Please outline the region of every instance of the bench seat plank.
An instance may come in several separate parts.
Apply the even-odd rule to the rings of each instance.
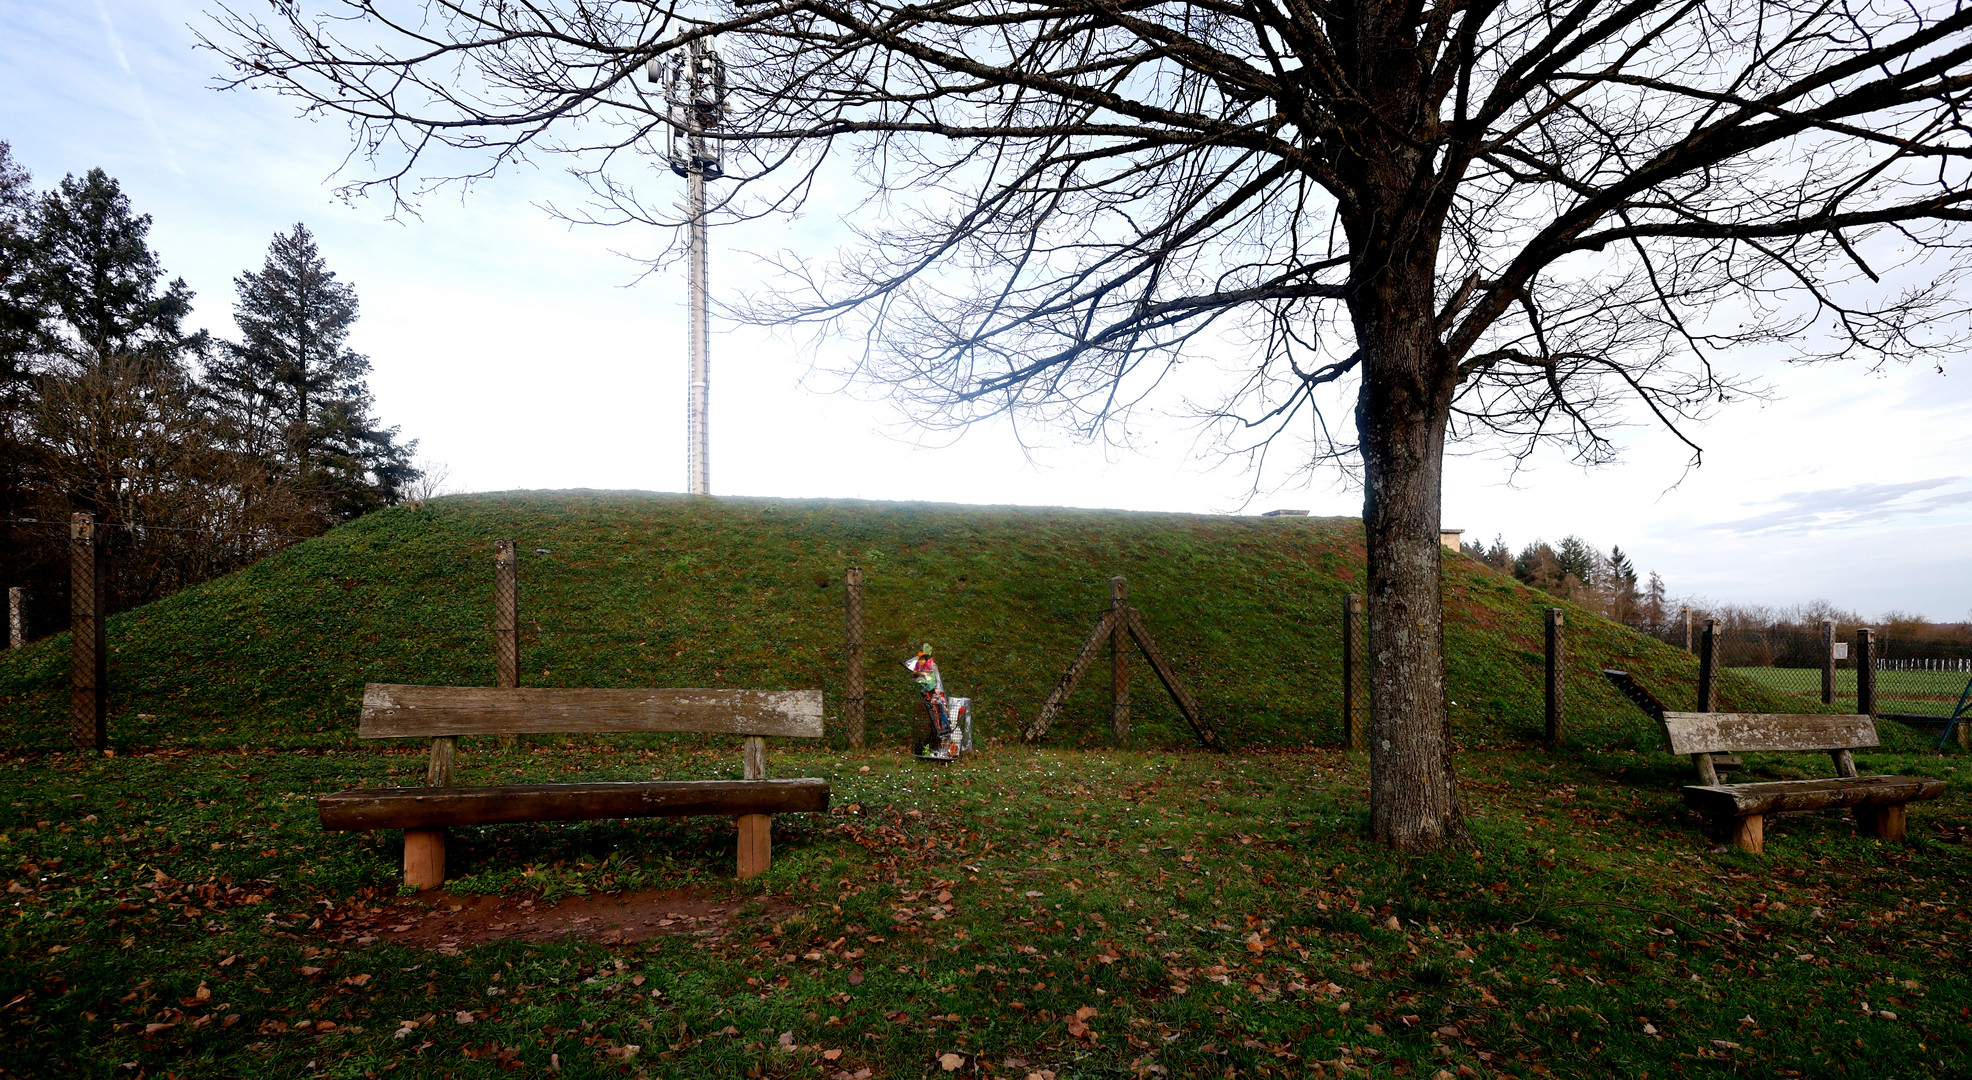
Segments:
[[[1875,775],[1862,777],[1777,781],[1714,785],[1687,785],[1683,789],[1686,802],[1691,808],[1714,817],[1736,817],[1846,807],[1897,805],[1936,798],[1945,791],[1946,782],[1930,778]]]
[[[1661,719],[1668,751],[1680,755],[1726,752],[1787,752],[1867,748],[1880,745],[1873,719],[1866,715],[1712,713],[1666,712]]]
[[[413,787],[354,789],[324,795],[317,800],[322,828],[332,831],[389,828],[428,829],[451,826],[538,821],[569,821],[628,817],[706,815],[730,816],[827,811],[830,794],[828,781],[819,777],[770,780],[736,780],[650,781],[460,787]]]
[[[361,738],[432,738],[480,734],[537,734],[603,732],[688,732],[758,736],[822,738],[824,707],[822,690],[767,691],[722,689],[506,688],[367,684],[358,733]]]

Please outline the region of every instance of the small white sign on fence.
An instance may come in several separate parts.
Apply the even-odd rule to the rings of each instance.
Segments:
[[[1844,660],[1848,658],[1849,643],[1845,642],[1836,642],[1832,644],[1832,658],[1836,660]]]

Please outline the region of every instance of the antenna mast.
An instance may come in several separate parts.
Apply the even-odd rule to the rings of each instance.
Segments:
[[[709,40],[696,40],[671,57],[651,60],[646,69],[647,82],[662,83],[669,127],[667,154],[671,170],[687,179],[689,351],[687,442],[687,492],[698,495],[709,495],[709,353],[706,198],[705,182],[724,176],[718,144],[705,136],[723,125],[725,114],[726,77],[723,62]]]

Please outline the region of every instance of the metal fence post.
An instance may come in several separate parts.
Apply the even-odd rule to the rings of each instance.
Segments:
[[[518,615],[517,548],[513,539],[495,541],[495,621],[494,628],[496,672],[496,686],[505,689],[518,688],[519,655],[518,646]],[[518,744],[515,734],[502,734],[498,740],[500,747],[510,748]],[[451,752],[455,753],[456,743],[454,739]]]
[[[863,577],[860,567],[848,567],[845,576],[845,695],[842,717],[849,744],[852,749],[862,749],[865,744],[865,704],[862,621],[863,601]]]
[[[1873,629],[1860,627],[1856,633],[1854,662],[1856,666],[1857,696],[1857,710],[1860,714],[1874,716],[1876,711],[1874,641]]]
[[[1821,625],[1822,631],[1822,667],[1821,701],[1825,704],[1832,704],[1834,696],[1835,674],[1834,646],[1835,642],[1835,624],[1833,620],[1823,620]]]
[[[1552,607],[1545,612],[1545,744],[1550,750],[1561,746],[1565,737],[1565,691],[1564,672],[1565,662],[1563,632],[1564,618],[1563,609]]]
[[[1709,618],[1705,621],[1700,641],[1700,663],[1697,699],[1694,712],[1713,712],[1716,671],[1716,646],[1718,619]]]
[[[1358,618],[1363,608],[1362,596],[1350,593],[1346,599],[1342,622],[1342,699],[1345,748],[1360,752],[1364,747],[1365,737],[1358,708],[1356,659],[1357,655]]]
[[[1110,593],[1113,615],[1110,645],[1112,668],[1112,724],[1117,747],[1127,747],[1130,730],[1129,677],[1127,648],[1129,643],[1126,619],[1128,588],[1126,577],[1117,576],[1110,579]]]
[[[512,689],[518,686],[517,550],[514,540],[506,539],[495,542],[495,608],[496,681],[498,687]]]
[[[80,511],[72,516],[70,535],[72,669],[71,740],[78,749],[106,750],[107,656],[101,553],[94,514]]]

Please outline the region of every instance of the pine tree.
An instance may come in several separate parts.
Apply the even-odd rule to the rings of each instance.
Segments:
[[[1573,576],[1578,583],[1589,586],[1597,584],[1596,566],[1598,554],[1593,547],[1577,536],[1571,535],[1564,538],[1555,553],[1555,557],[1563,574]]]
[[[157,255],[147,246],[151,216],[134,214],[117,181],[97,167],[78,180],[71,174],[38,201],[33,218],[34,235],[28,280],[47,316],[35,330],[34,347],[46,358],[77,373],[119,357],[162,366],[178,365],[183,354],[200,347],[203,339],[180,331],[194,294],[181,278],[165,284]]]
[[[1649,575],[1642,608],[1642,612],[1649,632],[1660,635],[1668,632],[1667,590],[1661,577],[1654,569]]]
[[[14,161],[9,143],[0,139],[0,411],[0,424],[6,423],[20,407],[32,367],[30,358],[43,321],[43,307],[32,282],[35,231],[33,227],[34,203],[30,174]]]
[[[97,167],[79,179],[72,174],[38,198],[25,222],[31,234],[25,245],[26,265],[20,288],[34,306],[34,323],[23,338],[32,375],[31,440],[37,451],[41,499],[50,513],[89,510],[102,522],[144,524],[151,495],[175,485],[171,461],[188,441],[185,355],[204,347],[204,334],[187,335],[180,328],[194,294],[181,278],[165,282],[158,255],[148,245],[151,217],[135,213],[117,181]]]
[[[417,443],[399,443],[399,428],[383,428],[369,415],[373,403],[365,380],[371,363],[345,344],[360,311],[354,288],[329,270],[310,231],[299,222],[292,231],[274,236],[263,268],[237,276],[235,316],[242,340],[221,345],[205,379],[227,422],[230,443],[262,463],[270,479],[283,483],[313,507],[325,526],[398,500],[403,486],[418,475],[409,463]]]
[[[37,196],[24,219],[23,264],[10,292],[25,299],[30,317],[17,341],[27,379],[20,419],[24,507],[30,517],[59,519],[76,510],[92,512],[101,524],[109,594],[117,606],[141,603],[208,574],[196,568],[203,549],[197,533],[210,522],[201,507],[228,503],[212,479],[214,460],[186,360],[206,347],[207,335],[182,329],[194,294],[182,279],[168,279],[148,241],[152,218],[136,213],[116,180],[97,168]],[[27,576],[52,597],[63,570],[60,551],[40,544],[40,562]]]
[[[1638,579],[1638,575],[1632,562],[1619,546],[1613,546],[1609,558],[1611,574],[1618,584],[1634,592]]]
[[[1606,616],[1626,625],[1636,625],[1638,613],[1638,574],[1632,562],[1619,546],[1612,546],[1602,577],[1603,590],[1607,596]]]
[[[1566,572],[1562,569],[1552,548],[1544,542],[1534,541],[1525,546],[1513,561],[1513,575],[1522,583],[1559,595]]]
[[[28,423],[33,403],[34,348],[43,319],[41,301],[32,286],[34,196],[29,173],[14,161],[9,143],[0,139],[0,582],[35,588],[54,571],[54,556],[37,538],[35,527],[17,523],[32,516],[27,507],[43,471]]]

